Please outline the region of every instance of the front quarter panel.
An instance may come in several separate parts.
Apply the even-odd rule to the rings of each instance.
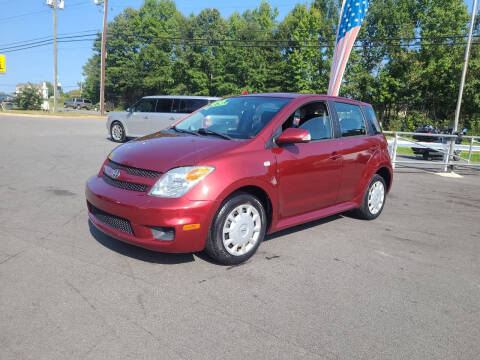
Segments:
[[[267,195],[271,202],[273,215],[276,213],[277,200],[276,191],[277,180],[276,177],[276,166],[275,159],[272,153],[262,149],[257,151],[243,152],[229,155],[206,162],[198,165],[203,165],[214,166],[215,170],[185,195],[189,200],[196,201],[216,201],[219,205],[231,194],[242,187],[253,186],[262,189]]]

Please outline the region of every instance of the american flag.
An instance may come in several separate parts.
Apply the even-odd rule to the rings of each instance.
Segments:
[[[346,65],[357,36],[368,9],[369,0],[343,0],[340,16],[339,25],[333,58],[332,59],[332,64],[328,91],[328,95],[338,96],[340,86]]]

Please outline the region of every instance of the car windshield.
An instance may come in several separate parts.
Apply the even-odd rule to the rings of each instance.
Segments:
[[[256,136],[273,118],[282,108],[292,100],[291,98],[286,98],[246,96],[229,98],[217,101],[207,106],[187,117],[175,127],[175,129],[196,132],[201,129],[208,129],[200,132],[202,135],[214,132],[222,134],[235,139],[250,139]]]

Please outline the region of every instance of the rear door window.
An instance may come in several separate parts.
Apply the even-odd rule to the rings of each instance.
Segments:
[[[157,102],[156,108],[156,112],[161,113],[171,113],[172,111],[172,107],[173,99],[158,99]]]
[[[359,106],[352,104],[343,103],[339,102],[335,102],[335,105],[338,116],[339,119],[342,137],[358,136],[362,135],[366,135],[366,130],[365,121],[363,115]]]
[[[363,109],[367,119],[367,121],[372,132],[374,136],[375,135],[382,133],[382,131],[374,111],[372,107],[367,106],[363,106]]]

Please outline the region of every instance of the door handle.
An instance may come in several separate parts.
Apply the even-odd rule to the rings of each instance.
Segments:
[[[174,117],[170,117],[170,119],[168,120],[174,121],[176,119]]]
[[[148,119],[148,116],[144,116],[144,119]]]
[[[331,154],[330,159],[332,160],[336,160],[340,158],[341,158],[341,154],[337,151],[333,151]]]

